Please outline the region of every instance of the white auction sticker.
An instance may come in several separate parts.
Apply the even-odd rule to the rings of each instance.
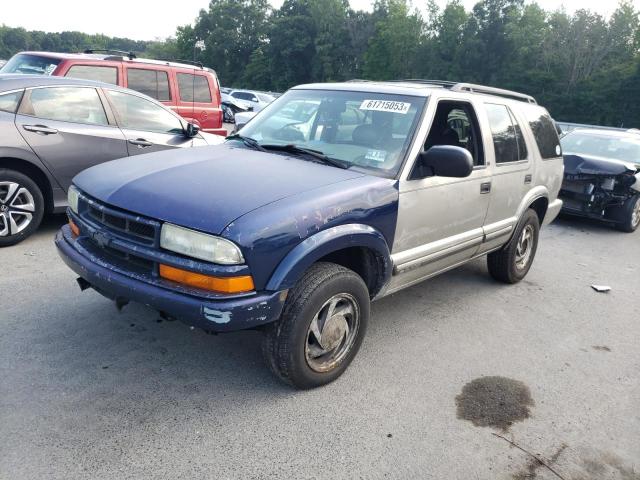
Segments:
[[[366,99],[368,100],[364,100],[359,108],[361,110],[368,110],[388,112],[404,114],[408,113],[412,103],[394,101],[380,100],[370,100]]]

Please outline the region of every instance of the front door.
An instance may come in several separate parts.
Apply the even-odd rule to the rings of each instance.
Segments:
[[[111,160],[128,156],[124,135],[117,126],[110,123],[97,90],[92,87],[66,86],[36,88],[27,90],[15,120],[17,128],[25,140],[39,157],[65,190],[69,187],[74,176],[86,168]]]
[[[189,147],[193,145],[193,139],[186,136],[182,121],[178,116],[167,109],[147,99],[137,95],[113,90],[104,90],[113,108],[120,127],[125,136],[129,155],[134,155],[153,152],[172,148]]]
[[[474,106],[469,102],[442,100],[431,106],[426,115],[432,114],[433,119],[424,147],[426,151],[433,145],[450,145],[468,149],[474,159],[474,169],[470,176],[465,178],[450,178],[430,176],[423,178],[415,178],[413,173],[400,180],[399,211],[395,238],[392,253],[394,271],[387,293],[406,287],[470,259],[478,250],[484,238],[483,227],[488,208],[491,191],[491,171],[485,160],[485,148]]]

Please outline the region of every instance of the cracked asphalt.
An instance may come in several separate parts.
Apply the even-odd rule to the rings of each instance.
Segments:
[[[491,280],[482,259],[374,303],[368,336],[353,364],[339,381],[314,391],[298,392],[280,384],[262,364],[257,331],[211,336],[177,322],[158,322],[158,314],[140,305],[131,305],[121,312],[94,291],[79,292],[74,275],[57,256],[52,237],[65,217],[49,217],[36,235],[21,244],[0,251],[0,479],[295,479],[408,478],[448,480],[503,479],[640,480],[640,232],[626,235],[594,222],[561,219],[543,230],[537,257],[528,277],[518,285],[504,286]],[[523,396],[482,391],[483,377],[492,385],[512,384],[526,390],[526,414],[502,423],[470,420],[457,414],[456,398],[464,399],[472,414],[504,410],[482,402],[509,402]],[[591,284],[611,285],[610,293],[595,293]],[[485,392],[469,400],[464,392]]]

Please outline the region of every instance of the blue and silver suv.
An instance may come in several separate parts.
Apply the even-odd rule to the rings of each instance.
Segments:
[[[263,349],[269,366],[280,378],[302,389],[329,383],[343,373],[362,344],[370,313],[370,302],[486,254],[490,273],[498,280],[512,284],[522,279],[531,267],[536,251],[540,226],[553,220],[562,206],[557,196],[562,181],[563,165],[557,132],[548,113],[527,95],[475,85],[440,82],[349,82],[298,86],[275,101],[223,145],[185,151],[160,152],[143,156],[135,164],[119,160],[91,168],[76,177],[69,195],[69,222],[55,238],[62,258],[79,275],[81,287],[92,287],[122,306],[130,300],[147,304],[166,315],[213,332],[258,328],[264,331]]]

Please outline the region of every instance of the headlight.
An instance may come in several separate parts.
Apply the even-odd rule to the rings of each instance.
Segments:
[[[244,261],[241,251],[235,244],[222,238],[166,223],[162,225],[160,244],[162,248],[188,256],[215,263],[229,265],[238,264],[242,264]]]
[[[73,186],[71,186],[68,190],[68,203],[70,208],[74,213],[78,214],[78,209],[79,193],[77,189]]]

